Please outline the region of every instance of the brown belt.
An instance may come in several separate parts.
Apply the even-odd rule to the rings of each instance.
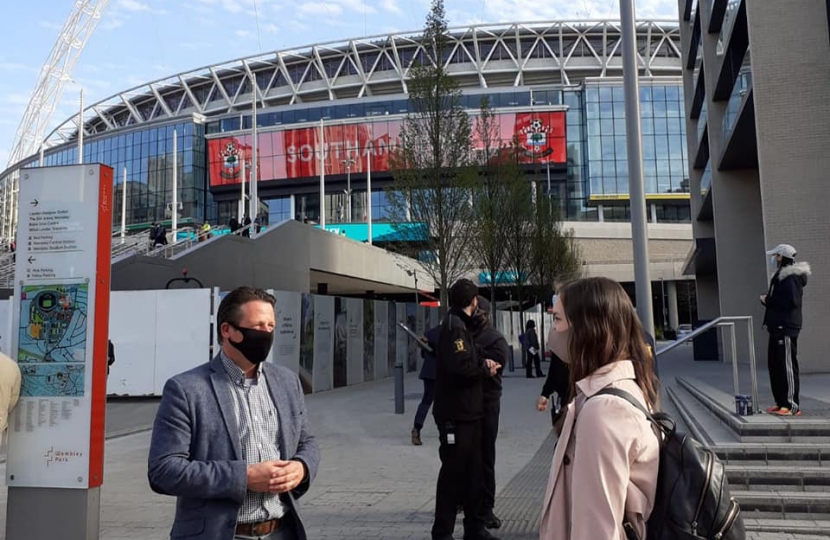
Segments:
[[[282,524],[282,519],[273,519],[271,520],[257,523],[237,524],[235,532],[236,535],[247,536],[266,536],[279,529]]]

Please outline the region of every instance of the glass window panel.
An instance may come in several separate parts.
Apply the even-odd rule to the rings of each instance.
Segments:
[[[616,102],[624,103],[624,89],[621,85],[617,87],[613,87],[613,100]]]
[[[680,92],[680,88],[676,86],[665,86],[666,100],[671,101],[679,102],[681,98]]]
[[[659,101],[655,100],[653,103],[653,113],[655,117],[660,117],[665,118],[667,115],[667,105],[665,101]]]
[[[667,112],[667,116],[675,118],[678,118],[682,116],[681,111],[681,105],[679,101],[671,100],[666,102]]]
[[[650,135],[654,133],[654,124],[652,118],[645,118],[641,120],[641,129],[643,135]]]
[[[666,97],[666,88],[663,86],[652,86],[653,94],[653,99],[656,103],[656,101],[665,101]]]
[[[642,138],[643,158],[646,159],[655,159],[655,148],[654,137],[647,136]]]
[[[640,99],[641,103],[648,102],[652,101],[652,88],[649,86],[641,86],[639,92]]]
[[[600,159],[602,153],[602,149],[601,138],[598,136],[591,136],[588,138],[589,158],[591,161]]]
[[[665,136],[658,136],[653,137],[655,145],[655,149],[656,157],[660,159],[669,159],[669,151],[668,138]]]
[[[599,88],[599,100],[602,104],[602,102],[609,102],[613,101],[613,89],[608,86],[603,86]]]
[[[654,133],[658,135],[666,135],[668,130],[667,125],[667,120],[664,118],[654,118]]]
[[[615,153],[614,138],[610,136],[604,136],[600,139],[602,139],[602,155],[601,153],[603,159],[613,159],[616,157]]]
[[[617,158],[620,159],[625,159],[627,155],[626,150],[626,136],[614,136],[615,153]]]
[[[585,91],[586,95],[586,101],[589,103],[595,103],[599,101],[599,89],[596,87],[587,87]]]
[[[586,114],[588,119],[595,119],[600,117],[599,104],[594,102],[588,102],[586,105]]]
[[[617,119],[625,119],[625,106],[624,102],[615,101],[613,104],[614,117]]]
[[[671,135],[678,135],[683,132],[681,127],[683,122],[683,118],[667,118],[668,133]]]
[[[609,118],[613,117],[614,103],[610,101],[606,101],[604,102],[600,102],[599,106],[600,108],[600,114],[601,118]]]
[[[624,119],[615,119],[614,124],[615,125],[614,134],[620,136],[626,136],[626,127]]]
[[[601,135],[613,135],[615,131],[614,130],[614,120],[611,118],[604,118],[600,121]]]

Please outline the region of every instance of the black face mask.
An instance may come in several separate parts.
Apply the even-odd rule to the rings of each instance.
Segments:
[[[232,324],[230,325],[242,334],[243,338],[241,342],[237,342],[229,338],[229,343],[243,355],[251,363],[257,365],[265,361],[271,350],[274,338],[273,330],[271,332],[247,328],[243,328]]]

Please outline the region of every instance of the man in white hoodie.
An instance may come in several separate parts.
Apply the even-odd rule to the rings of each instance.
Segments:
[[[806,285],[811,272],[809,264],[805,262],[795,263],[797,251],[792,245],[782,244],[767,252],[777,266],[777,270],[771,280],[767,294],[760,297],[761,302],[766,308],[763,324],[770,333],[768,351],[768,366],[772,390],[776,404],[766,410],[769,413],[782,416],[801,416],[799,401],[799,371],[797,355],[797,340],[802,327],[802,306],[803,290]]]

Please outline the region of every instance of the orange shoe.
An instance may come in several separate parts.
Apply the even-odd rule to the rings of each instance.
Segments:
[[[794,413],[796,417],[797,416],[801,416],[802,415],[802,411],[800,409],[798,410]]]
[[[765,408],[766,413],[773,414],[777,412],[777,411],[781,408],[776,405],[777,406],[768,407],[766,410]]]
[[[789,408],[785,407],[782,407],[772,413],[773,414],[780,416],[793,416],[794,414]]]

